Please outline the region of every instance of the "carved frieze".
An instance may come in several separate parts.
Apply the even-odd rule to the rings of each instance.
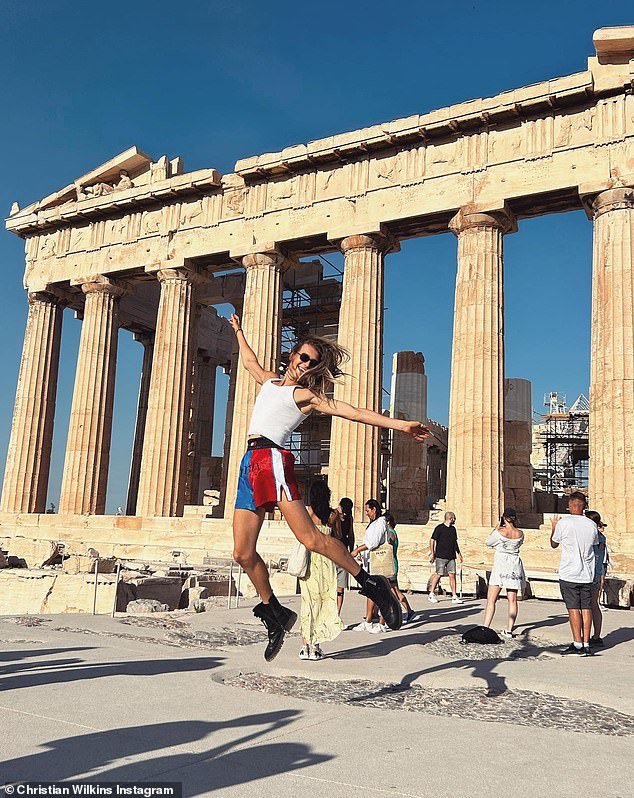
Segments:
[[[345,165],[347,190],[346,189],[347,196],[358,196],[363,194],[367,191],[369,186],[370,164],[369,158],[365,158]],[[395,169],[391,163],[387,171]],[[380,177],[378,169],[376,175]]]
[[[400,177],[405,185],[419,182],[424,179],[426,171],[426,157],[427,149],[425,144],[420,145],[407,148],[402,150],[398,156]]]
[[[249,186],[247,189],[245,205],[245,216],[250,217],[257,216],[261,214],[265,211],[267,202],[267,182],[261,182]]]
[[[158,234],[160,230],[161,220],[161,210],[152,210],[143,212],[141,226],[141,236],[150,236]]]
[[[190,202],[180,204],[180,216],[178,225],[170,225],[170,229],[177,229],[177,227],[186,227],[199,226],[203,224],[203,204],[202,199],[197,199]]]
[[[273,210],[284,209],[292,206],[298,180],[297,176],[294,176],[280,179],[269,182],[267,193],[267,210]]]
[[[524,125],[525,151],[527,160],[550,156],[554,147],[554,118],[551,113],[546,116],[525,121]]]
[[[597,130],[598,144],[603,145],[622,140],[625,137],[628,126],[627,110],[628,110],[626,101],[632,98],[625,95],[598,100],[596,111],[597,117]]]
[[[57,254],[57,241],[58,231],[56,231],[39,237],[39,245],[36,256],[40,259],[45,259],[53,257]]]
[[[298,174],[298,181],[294,207],[298,208],[310,206],[315,201],[316,195],[316,171],[310,171]]]
[[[427,148],[426,164],[427,168],[427,175],[431,177],[440,174],[450,173],[456,170],[457,166],[459,144],[457,140],[451,140],[446,142],[430,144]]]

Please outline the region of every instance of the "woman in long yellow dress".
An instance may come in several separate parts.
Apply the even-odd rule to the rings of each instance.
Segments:
[[[303,647],[299,654],[300,659],[319,660],[324,656],[319,644],[335,639],[345,627],[338,614],[337,599],[337,576],[336,567],[332,560],[314,552],[310,552],[310,562],[308,576],[300,581],[301,601],[300,618]],[[308,513],[321,533],[341,538],[339,513],[330,507],[331,492],[324,481],[317,481],[311,485]]]

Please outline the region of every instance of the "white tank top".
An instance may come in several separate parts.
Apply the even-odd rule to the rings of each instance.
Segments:
[[[274,380],[270,379],[263,384],[255,402],[248,431],[249,436],[256,435],[266,437],[283,448],[288,448],[291,435],[298,426],[306,419],[307,415],[300,411],[294,399],[294,389],[300,386],[292,385],[286,386],[276,385]]]

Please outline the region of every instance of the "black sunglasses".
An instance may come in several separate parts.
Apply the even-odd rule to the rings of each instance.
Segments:
[[[297,352],[298,356],[303,363],[309,363],[310,368],[316,367],[321,361],[317,359],[312,359],[307,353],[303,352]]]

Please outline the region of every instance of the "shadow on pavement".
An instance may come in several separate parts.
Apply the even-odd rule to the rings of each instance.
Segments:
[[[57,654],[67,654],[71,652],[80,652],[84,651],[95,650],[94,647],[89,646],[85,647],[76,647],[60,648],[40,649],[35,647],[29,650],[0,650],[0,662],[15,663],[21,660],[34,658],[38,657],[53,656]]]
[[[92,781],[133,781],[146,780],[183,782],[185,795],[191,796],[225,787],[244,784],[276,774],[319,764],[333,757],[314,753],[304,744],[270,742],[260,745],[254,743],[259,738],[279,731],[302,715],[299,710],[283,710],[274,712],[250,715],[222,721],[179,721],[117,729],[58,739],[46,744],[47,750],[11,761],[2,768],[3,782],[18,782],[30,780],[55,781],[80,777]],[[198,753],[189,751],[152,757],[152,753],[164,749],[169,750],[230,729],[256,727],[254,731]]]
[[[65,661],[51,660],[48,668],[37,673],[23,673],[19,672],[0,678],[0,691],[6,691],[21,688],[96,679],[111,676],[151,676],[179,672],[208,670],[218,667],[224,663],[224,657],[199,657],[195,658],[149,660],[142,661],[103,663],[92,663],[80,662],[69,666]],[[27,664],[23,669],[31,667]]]

